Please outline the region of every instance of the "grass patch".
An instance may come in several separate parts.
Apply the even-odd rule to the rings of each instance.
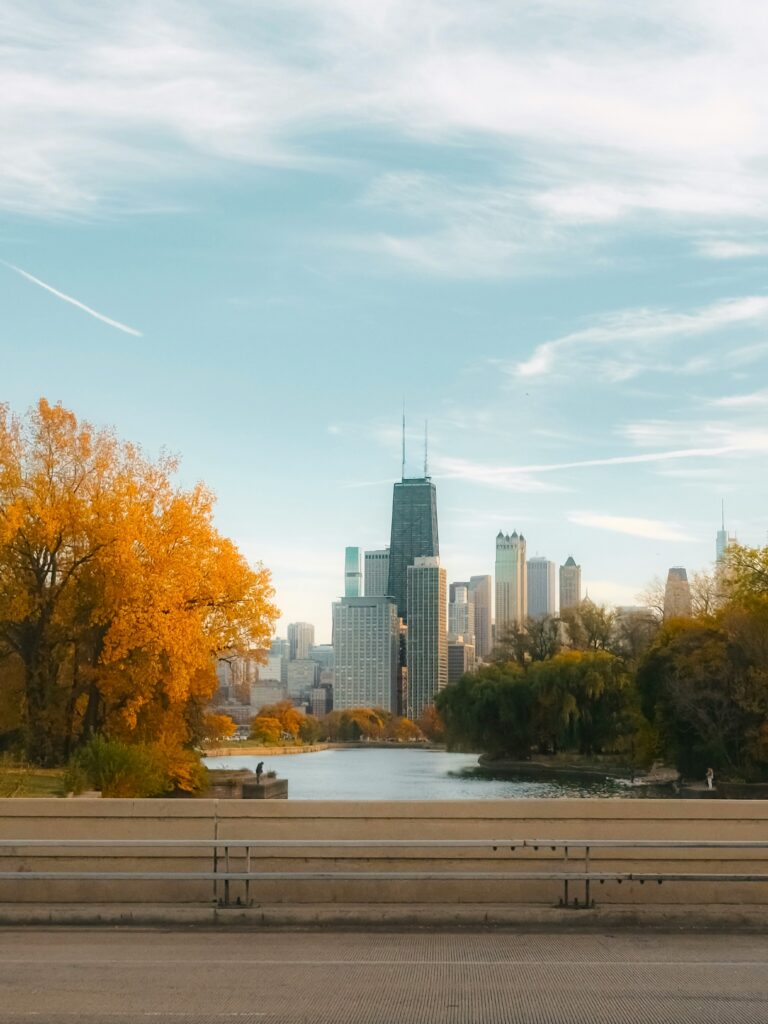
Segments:
[[[2,764],[0,768],[0,797],[60,797],[65,795],[64,784],[64,769],[45,769],[20,765],[9,766]]]

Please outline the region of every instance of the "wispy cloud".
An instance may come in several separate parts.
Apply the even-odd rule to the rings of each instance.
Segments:
[[[728,239],[707,239],[699,242],[697,248],[700,254],[710,259],[723,260],[731,260],[752,258],[758,256],[768,255],[768,243],[761,241],[748,241]]]
[[[370,231],[360,242],[429,273],[483,275],[530,273],[531,257],[556,261],[570,225],[604,226],[654,217],[700,237],[702,229],[723,230],[723,218],[752,223],[768,220],[768,180],[756,170],[768,159],[768,137],[760,130],[768,111],[763,12],[754,0],[733,0],[727,16],[718,4],[679,0],[672,13],[665,0],[650,0],[631,12],[609,0],[523,0],[510,18],[507,0],[471,4],[460,0],[288,0],[276,5],[221,0],[214,12],[199,0],[161,0],[149,6],[123,0],[38,4],[5,0],[0,95],[14,98],[0,109],[4,156],[0,173],[0,207],[33,214],[69,214],[149,202],[155,184],[219,171],[222,165],[328,167],[327,135],[344,131],[350,160],[370,165],[370,147],[355,151],[354,132],[362,127],[419,147],[463,147],[493,157],[483,186],[470,195],[459,180],[444,188],[420,230]],[[711,241],[708,254],[732,258],[738,253],[726,242]],[[389,198],[406,216],[414,213],[402,188]],[[580,231],[582,246],[601,241]],[[381,178],[381,160],[369,177]]]
[[[768,454],[768,431],[755,430],[721,435],[721,443],[707,447],[693,447],[563,462],[516,465],[497,465],[456,458],[438,457],[434,459],[437,477],[458,479],[512,491],[529,492],[567,489],[538,479],[538,475],[587,468],[675,462],[680,460],[710,458],[739,454]],[[654,432],[651,425],[635,424],[624,429],[629,438],[645,436],[647,442],[653,443]],[[644,435],[643,427],[649,427]]]
[[[62,292],[22,269],[12,264],[1,261],[6,267],[60,299],[72,305],[100,321],[116,329],[133,336],[142,337],[142,332],[134,328],[113,319],[97,311],[78,300]]]
[[[768,323],[768,296],[756,295],[720,301],[690,313],[645,309],[627,310],[605,316],[592,326],[539,345],[528,359],[516,365],[515,372],[522,377],[536,377],[551,373],[567,360],[568,372],[572,372],[575,355],[589,356],[599,364],[632,368],[639,350],[671,340],[708,334],[727,328],[736,328]],[[603,351],[608,348],[608,357]]]
[[[645,538],[668,541],[692,542],[697,539],[685,533],[675,524],[671,524],[656,520],[637,517],[626,517],[605,515],[588,512],[571,512],[568,517],[569,521],[577,525],[583,526]]]
[[[744,409],[760,407],[768,405],[768,389],[762,389],[754,392],[744,394],[720,397],[713,400],[712,404],[717,407],[735,409]]]

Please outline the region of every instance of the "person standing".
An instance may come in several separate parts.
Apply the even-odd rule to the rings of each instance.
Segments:
[[[264,762],[260,761],[257,765],[255,771],[257,784],[260,784],[261,779],[264,769]]]
[[[709,767],[706,772],[706,779],[708,790],[713,790],[714,774],[713,768]]]

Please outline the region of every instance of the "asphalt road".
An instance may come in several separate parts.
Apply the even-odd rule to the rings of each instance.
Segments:
[[[282,1024],[286,1022],[357,1024],[448,1024],[696,1024],[765,1024],[768,1020],[768,935],[668,935],[649,932],[606,934],[491,932],[334,932],[69,929],[0,930],[0,1023],[50,1024],[106,1022],[120,1024],[162,1021],[214,1024]]]

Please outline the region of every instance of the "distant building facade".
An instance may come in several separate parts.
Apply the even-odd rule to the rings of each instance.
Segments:
[[[407,716],[413,719],[418,718],[426,706],[434,702],[437,693],[445,687],[448,681],[446,615],[447,582],[445,569],[441,568],[438,557],[421,556],[415,558],[413,564],[407,567],[407,587],[406,598],[408,610],[407,651],[408,680],[407,685]]]
[[[287,685],[289,696],[293,699],[305,697],[310,689],[317,683],[319,676],[319,667],[316,661],[308,659],[295,659],[287,664]]]
[[[527,565],[527,613],[530,618],[542,618],[556,613],[556,564],[543,557],[536,556],[529,559]]]
[[[360,557],[360,549],[357,547],[348,547],[345,548],[345,582],[344,593],[345,597],[358,597],[362,596],[362,577]]]
[[[417,557],[438,557],[439,553],[436,489],[430,478],[426,476],[422,478],[406,478],[394,484],[389,559],[388,594],[395,598],[398,615],[407,623],[410,614],[407,603],[407,571]]]
[[[314,625],[304,622],[297,622],[288,625],[287,632],[290,654],[289,653],[290,660],[304,660],[308,659],[310,650],[314,644],[315,634],[315,629]]]
[[[387,595],[389,580],[389,548],[365,551],[364,556],[364,593],[366,597]]]
[[[509,536],[500,531],[496,538],[495,581],[496,597],[496,639],[500,639],[506,630],[515,625],[522,627],[527,617],[527,579],[526,544],[524,536],[515,531]]]
[[[569,556],[564,564],[560,566],[559,575],[560,611],[562,612],[570,608],[576,608],[581,602],[581,566],[576,563],[573,556]]]
[[[466,642],[462,639],[449,639],[447,647],[448,661],[448,685],[456,683],[464,674],[473,672],[476,666],[475,645]]]
[[[484,660],[490,656],[493,646],[493,635],[492,631],[493,617],[492,605],[493,595],[493,584],[491,575],[477,575],[471,577],[469,583],[470,600],[474,608],[476,658]]]
[[[385,596],[372,597],[345,598],[333,604],[333,638],[334,662],[333,707],[338,710],[362,706],[382,708],[397,713],[397,685],[399,653],[399,624],[395,602]]]
[[[287,687],[277,682],[272,683],[260,681],[250,686],[250,705],[253,715],[258,714],[262,707],[275,704],[288,699]]]
[[[686,569],[678,565],[669,569],[664,596],[664,618],[690,617],[692,613],[692,604],[690,587]]]
[[[448,614],[448,631],[450,635],[464,637],[465,642],[474,645],[475,641],[475,617],[474,606],[469,597],[469,582],[451,584],[449,595]]]

